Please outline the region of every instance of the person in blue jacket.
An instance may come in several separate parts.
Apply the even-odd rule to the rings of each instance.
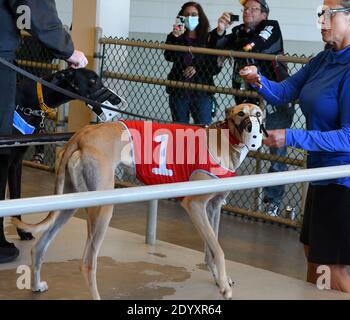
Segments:
[[[289,146],[307,150],[309,155],[307,162],[308,168],[315,168],[350,164],[350,0],[325,0],[323,6],[318,13],[323,40],[332,47],[320,53],[298,72],[281,83],[270,81],[259,73],[256,67],[250,66],[243,68],[240,72],[242,78],[255,87],[266,100],[275,105],[283,104],[298,98],[301,108],[306,118],[307,130],[293,129],[269,130],[269,136],[264,143],[270,147]],[[300,238],[305,247],[305,252],[308,262],[308,269],[307,280],[315,284],[320,275],[318,267],[325,264],[329,267],[331,278],[331,288],[350,293],[350,276],[346,268],[350,263],[350,174],[349,177],[312,183],[309,188],[305,208],[302,230]]]

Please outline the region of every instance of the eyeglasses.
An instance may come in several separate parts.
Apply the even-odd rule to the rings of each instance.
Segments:
[[[316,14],[318,15],[318,18],[320,18],[324,15],[326,17],[330,17],[334,15],[335,13],[340,12],[345,12],[350,11],[350,8],[324,8]]]
[[[317,25],[320,27],[318,28],[327,29],[331,29],[331,19],[336,13],[341,12],[346,12],[350,11],[350,8],[343,8],[345,7],[339,8],[330,8],[326,6],[322,6],[318,8],[317,13],[318,18]],[[323,18],[324,20],[322,21],[319,19]]]
[[[244,13],[249,11],[255,13],[262,10],[261,8],[255,7],[248,7],[240,10]]]

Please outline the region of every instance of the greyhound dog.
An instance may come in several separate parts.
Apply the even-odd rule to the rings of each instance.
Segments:
[[[118,166],[136,172],[138,178],[146,183],[164,183],[191,180],[205,180],[232,176],[247,154],[249,150],[256,150],[262,145],[263,117],[261,109],[254,104],[243,104],[226,110],[226,120],[212,125],[207,128],[155,124],[138,121],[121,121],[87,126],[76,133],[66,145],[62,151],[55,184],[55,194],[114,189],[114,172]],[[218,241],[218,233],[221,207],[228,193],[211,194],[183,197],[181,204],[191,218],[205,245],[205,261],[222,295],[228,299],[232,298],[232,280],[227,276],[223,251]],[[96,279],[97,256],[113,212],[113,205],[88,208],[88,235],[82,261],[81,270],[94,299],[100,299]],[[47,283],[40,280],[40,274],[43,257],[50,243],[60,229],[74,214],[75,210],[54,211],[38,224],[30,225],[14,218],[13,222],[17,227],[29,232],[44,232],[32,249],[32,291],[41,292],[48,289]],[[182,134],[181,130],[193,130],[199,149],[188,141],[183,145],[178,137],[171,143],[170,139],[174,128]],[[171,152],[178,158],[183,155],[188,158],[192,156],[196,162],[177,165],[168,160]],[[151,159],[147,164],[146,145],[151,149],[155,158],[161,158],[157,164]],[[198,159],[204,154],[201,160],[211,158],[210,165],[206,163],[198,164]],[[147,125],[155,125],[156,131],[142,130]],[[202,133],[205,138],[202,143],[198,141]],[[145,142],[147,134],[151,141]],[[187,173],[185,166],[190,168]]]
[[[72,99],[45,87],[38,87],[37,83],[28,79],[24,79],[18,83],[16,97],[16,106],[14,128],[14,133],[20,134],[39,133],[42,128],[51,108],[55,109]],[[103,103],[107,102],[109,106],[116,106],[121,102],[119,97],[113,92],[104,86],[100,77],[93,71],[86,69],[67,69],[44,77],[45,80],[60,87],[69,91],[80,95]],[[21,197],[21,186],[22,164],[23,157],[28,147],[17,147],[11,148],[10,161],[8,176],[9,194],[11,199],[16,199]],[[118,115],[112,111],[97,110],[95,106],[93,110],[102,120],[106,120],[105,112],[109,117]],[[19,229],[17,232],[22,240],[32,240],[32,235]],[[45,109],[42,108],[44,103]]]

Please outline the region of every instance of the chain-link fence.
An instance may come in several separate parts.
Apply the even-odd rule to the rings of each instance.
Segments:
[[[60,69],[59,61],[52,55],[50,51],[35,38],[26,33],[21,33],[21,42],[16,54],[16,62],[20,67],[33,74],[40,77],[50,74]],[[53,168],[55,161],[55,145],[47,145],[45,146],[41,146],[29,147],[24,159],[34,162]],[[51,133],[56,132],[56,123],[54,119],[45,118],[43,127],[35,131],[34,133]],[[17,81],[22,81],[23,77],[18,74]],[[34,108],[39,106],[30,106]]]
[[[235,72],[238,62],[242,65],[264,63],[265,77],[274,78],[268,71],[275,72],[277,63],[284,63],[290,75],[294,74],[309,60],[305,57],[261,55],[210,49],[182,47],[152,42],[99,38],[100,50],[95,57],[100,56],[100,71],[106,86],[114,90],[125,98],[130,112],[164,121],[188,121],[192,123],[210,123],[224,119],[226,108],[246,100],[258,103],[266,112],[266,125],[269,129],[290,127],[295,128],[304,128],[305,120],[296,103],[277,107],[268,105],[254,92],[247,90],[243,83],[237,84],[238,79]],[[302,219],[302,211],[306,188],[305,184],[299,184],[266,189],[246,190],[233,193],[229,196],[225,210],[243,215],[270,220],[293,226],[300,226]],[[258,152],[251,152],[238,171],[239,176],[286,170],[295,170],[305,166],[305,154],[300,151],[292,149],[282,150],[272,150],[264,147]],[[17,64],[36,75],[41,76],[59,69],[58,61],[34,38],[24,35],[17,56]],[[44,163],[53,168],[55,161],[55,146],[44,146]],[[139,183],[134,178],[119,170],[117,177],[127,185]],[[36,153],[43,153],[43,147],[31,147],[25,158],[31,160]],[[47,132],[56,132],[55,121],[45,120],[45,128]],[[179,61],[187,61],[186,65],[179,65]],[[125,115],[124,119],[133,119]]]
[[[247,99],[260,104],[266,111],[266,125],[268,129],[287,128],[304,128],[305,120],[296,103],[276,107],[268,105],[255,93],[247,90],[243,83],[237,89],[237,78],[234,69],[236,63],[265,65],[264,69],[274,72],[278,63],[287,68],[290,75],[294,74],[309,60],[305,57],[259,55],[246,53],[168,45],[163,43],[101,38],[100,42],[101,48],[101,73],[107,86],[126,98],[128,105],[128,111],[164,121],[177,121],[195,123],[209,123],[224,119],[225,109]],[[302,211],[306,188],[304,184],[299,184],[256,190],[246,190],[233,193],[229,196],[226,210],[240,214],[275,221],[294,226],[300,226],[302,219]],[[238,175],[246,175],[287,170],[295,170],[305,166],[305,154],[300,151],[292,149],[284,149],[273,150],[263,147],[259,152],[251,153],[238,170]],[[137,184],[136,180],[121,171],[116,174],[120,180]],[[275,75],[265,71],[265,76],[272,79]],[[126,115],[124,119],[132,119]]]

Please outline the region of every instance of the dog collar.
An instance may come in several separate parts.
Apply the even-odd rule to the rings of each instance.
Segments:
[[[228,125],[228,121],[226,120],[221,123],[221,129],[227,129],[229,132],[229,139],[230,145],[239,145],[240,143],[240,142],[231,132]]]

